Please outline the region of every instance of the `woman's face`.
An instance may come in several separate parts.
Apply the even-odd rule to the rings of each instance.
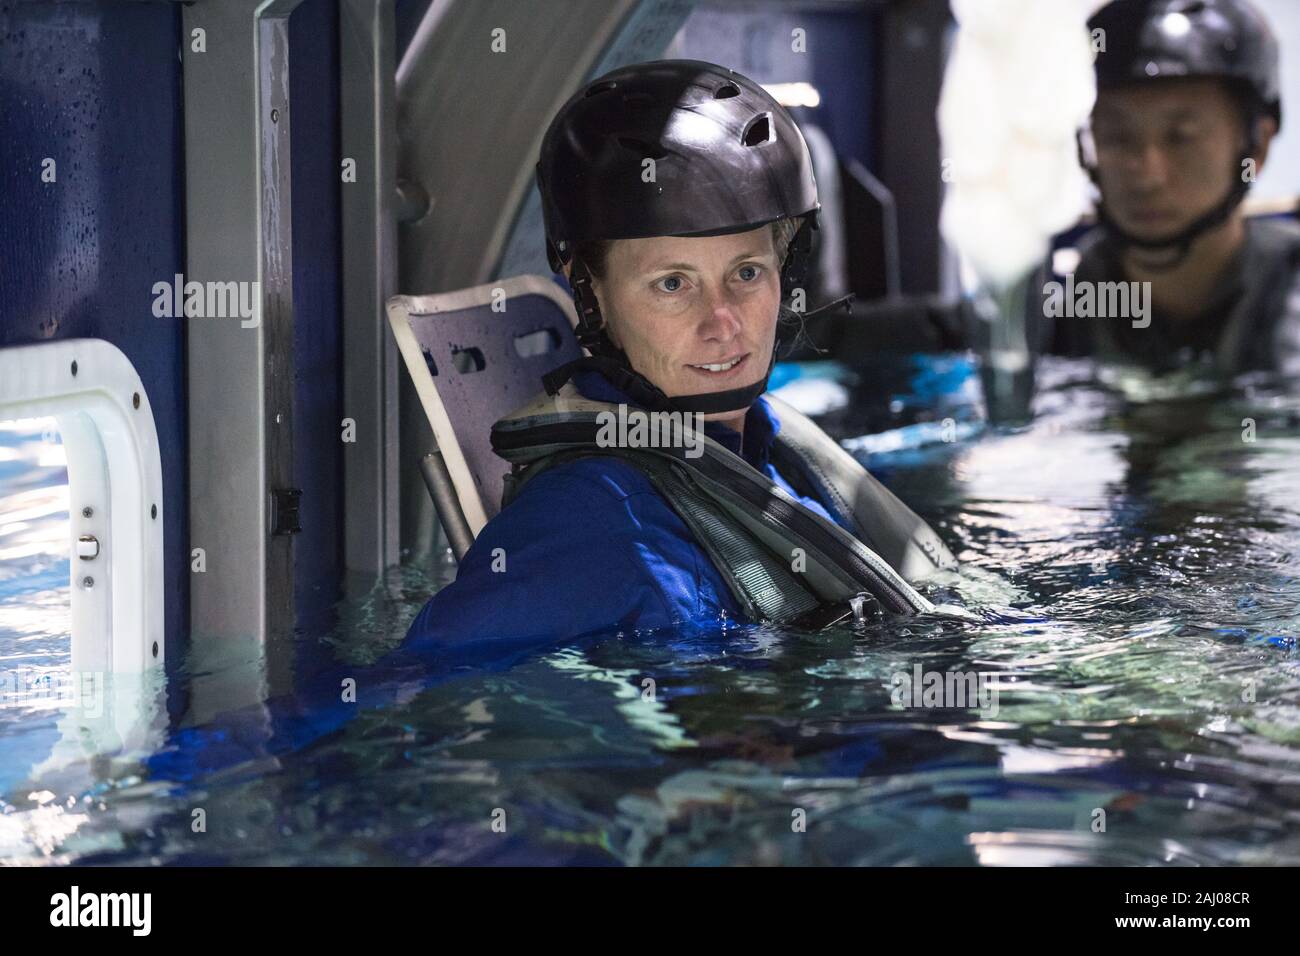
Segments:
[[[770,225],[752,231],[713,237],[659,237],[613,241],[608,252],[604,278],[592,282],[612,342],[625,351],[633,368],[671,397],[743,388],[759,381],[767,374],[773,347],[780,300],[779,268]],[[726,418],[728,412],[706,418]]]

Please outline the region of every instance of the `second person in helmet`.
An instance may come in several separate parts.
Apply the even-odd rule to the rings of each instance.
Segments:
[[[468,645],[529,643],[597,631],[762,620],[813,628],[871,605],[900,614],[932,609],[909,582],[956,562],[932,530],[809,420],[763,393],[772,367],[783,296],[799,297],[818,205],[807,147],[788,113],[757,84],[724,68],[697,61],[663,61],[625,67],[586,85],[561,108],[544,137],[538,169],[550,262],[570,279],[580,320],[577,334],[591,355],[547,375],[543,395],[493,427],[493,447],[513,466],[502,511],[486,525],[461,563],[456,581],[431,598],[412,625],[404,647],[421,653]],[[698,432],[666,446],[622,433],[612,442],[609,422],[632,415],[663,416]]]
[[[1258,370],[1300,375],[1300,229],[1290,220],[1247,218],[1241,204],[1265,166],[1282,121],[1278,42],[1264,17],[1249,0],[1111,0],[1088,21],[1095,49],[1096,103],[1087,129],[1080,131],[1080,156],[1098,191],[1098,225],[1083,238],[1071,288],[1089,290],[1099,302],[1104,289],[1136,283],[1143,314],[1062,314],[1062,287],[1047,264],[1030,283],[1025,315],[1031,352],[1095,358],[1102,366],[1134,366],[1156,374],[1187,369],[1232,375]],[[990,348],[990,328],[964,303],[934,313],[886,304],[849,324],[833,320],[811,330],[811,340],[833,348],[845,329],[856,343],[882,341],[902,350]],[[1014,420],[1029,412],[1020,395],[1003,412]],[[1002,402],[989,400],[991,415]]]
[[[1100,283],[1116,281],[1150,283],[1150,314],[1137,323],[1119,317],[1056,320],[1054,350],[1131,362],[1160,372],[1200,360],[1226,374],[1255,369],[1300,370],[1300,296],[1300,231],[1291,224],[1246,220],[1240,205],[1263,166],[1281,122],[1278,45],[1265,19],[1247,0],[1114,0],[1090,19],[1089,28],[1106,40],[1096,59],[1098,96],[1089,130],[1082,136],[1084,163],[1099,190],[1100,228],[1086,238],[1074,281]]]

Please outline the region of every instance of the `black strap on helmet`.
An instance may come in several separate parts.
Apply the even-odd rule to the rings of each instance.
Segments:
[[[576,333],[579,344],[593,355],[607,354],[614,349],[604,329],[604,323],[599,308],[599,304],[592,287],[592,278],[585,263],[581,259],[573,258],[568,279],[574,300],[578,318]]]

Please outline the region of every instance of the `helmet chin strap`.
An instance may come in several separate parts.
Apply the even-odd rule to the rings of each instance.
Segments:
[[[1146,251],[1170,250],[1171,254],[1168,260],[1159,263],[1143,262],[1144,267],[1155,272],[1168,272],[1176,268],[1186,260],[1195,242],[1203,235],[1222,225],[1242,202],[1249,190],[1250,184],[1243,181],[1238,183],[1218,205],[1173,236],[1154,239],[1141,238],[1126,230],[1116,222],[1103,201],[1098,203],[1098,219],[1103,228],[1123,246]]]
[[[593,355],[606,355],[611,352],[617,352],[605,333],[597,298],[592,287],[592,277],[584,262],[576,257],[571,261],[568,279],[578,317],[576,336],[580,346],[586,349]]]
[[[598,372],[627,395],[638,406],[655,411],[710,414],[746,410],[765,391],[776,359],[775,342],[771,359],[762,378],[749,386],[723,391],[669,397],[658,387],[632,368],[622,352],[614,349],[622,359],[606,354],[584,357],[570,362],[543,376],[543,384],[548,394],[553,395],[578,372],[589,370]]]
[[[599,333],[598,353],[568,363],[543,376],[543,384],[548,394],[553,395],[578,372],[588,370],[599,372],[640,406],[652,410],[709,414],[745,410],[765,391],[776,362],[778,342],[774,339],[769,365],[762,378],[749,386],[722,391],[670,397],[632,367],[625,353],[614,345],[602,329]],[[826,304],[803,316],[805,320],[844,305],[851,314],[855,294],[851,293]]]

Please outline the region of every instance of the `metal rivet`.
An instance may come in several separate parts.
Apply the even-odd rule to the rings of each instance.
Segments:
[[[78,363],[74,360],[71,364],[71,374],[75,377],[78,371]]]
[[[271,114],[271,118],[273,123],[278,122],[279,114],[278,109],[272,109]]]
[[[87,577],[83,578],[82,584],[84,588],[88,590],[93,589],[94,585],[94,581],[93,577]]]
[[[156,658],[159,652],[159,647],[156,641],[152,645],[152,656]]]
[[[89,506],[82,508],[83,517],[89,518],[93,516],[93,508]]]
[[[157,508],[156,504],[151,505],[151,518],[156,519],[157,515]]]
[[[133,394],[132,402],[134,408],[138,409],[140,404],[140,397],[138,392]]]

